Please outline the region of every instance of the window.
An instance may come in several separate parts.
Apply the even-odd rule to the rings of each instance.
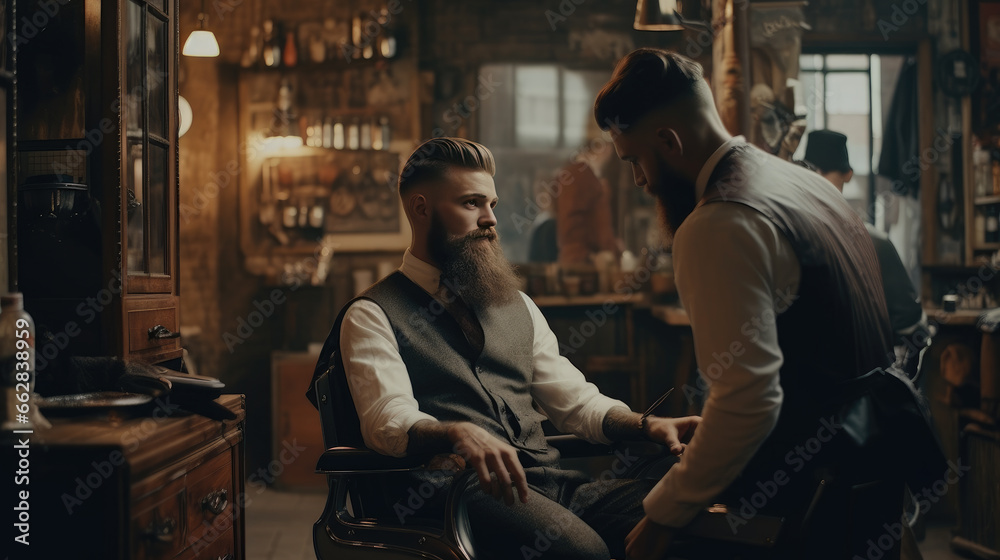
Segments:
[[[554,64],[520,64],[504,63],[484,65],[480,70],[480,83],[496,84],[489,96],[484,97],[477,115],[480,125],[478,139],[492,150],[497,162],[496,187],[501,201],[496,210],[500,237],[506,256],[516,262],[528,262],[530,236],[535,227],[556,211],[551,184],[556,173],[576,156],[578,151],[599,147],[612,151],[607,175],[613,224],[621,223],[618,186],[631,179],[628,169],[618,161],[606,136],[602,136],[603,141],[590,142],[600,133],[593,118],[593,103],[598,92],[610,77],[611,72],[573,69]],[[644,222],[637,213],[631,211],[628,223]],[[644,239],[645,231],[633,226],[636,231],[632,237]],[[629,188],[628,193],[642,192]],[[647,222],[655,224],[655,219],[651,218]]]
[[[587,142],[588,128],[592,119],[592,106],[597,93],[609,77],[608,72],[569,69],[556,65],[522,64],[493,64],[483,66],[480,71],[481,78],[500,84],[489,98],[484,99],[481,113],[482,139],[487,146],[532,149],[575,149]]]
[[[907,56],[890,54],[825,54],[801,54],[799,80],[795,85],[796,103],[795,114],[807,114],[807,132],[824,128],[844,133],[848,138],[848,155],[855,175],[844,189],[845,197],[866,221],[875,225],[877,229],[888,233],[903,261],[911,271],[914,281],[918,280],[919,201],[891,194],[891,181],[877,175],[884,131],[898,80],[907,60]],[[808,140],[804,137],[793,157],[802,160]]]
[[[875,189],[873,169],[877,169],[877,155],[881,148],[882,121],[881,59],[880,55],[854,54],[807,54],[800,57],[799,86],[796,90],[796,114],[807,114],[807,131],[829,129],[845,134],[848,139],[848,155],[855,175],[844,189],[844,195],[864,215],[872,215],[867,211]],[[807,143],[804,138],[794,157],[801,160]]]

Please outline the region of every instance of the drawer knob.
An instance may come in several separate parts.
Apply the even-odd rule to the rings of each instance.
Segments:
[[[201,503],[203,510],[207,510],[216,515],[220,514],[225,511],[228,505],[228,491],[225,489],[221,490],[215,491],[207,495],[202,499]]]
[[[155,542],[168,543],[173,541],[173,534],[176,527],[176,522],[171,518],[166,518],[161,520],[154,519],[146,529],[142,533],[143,537]]]
[[[169,339],[178,338],[181,336],[180,332],[173,332],[168,328],[162,325],[158,324],[148,330],[149,339]]]

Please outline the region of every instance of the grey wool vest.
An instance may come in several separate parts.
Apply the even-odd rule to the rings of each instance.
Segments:
[[[558,460],[558,452],[546,445],[541,421],[545,418],[533,408],[530,391],[534,368],[533,361],[534,328],[530,312],[520,296],[509,304],[475,311],[486,341],[481,354],[468,342],[458,322],[437,300],[400,272],[396,272],[371,287],[358,297],[377,303],[389,319],[420,410],[443,422],[468,421],[494,434],[517,449],[523,466],[554,466]]]

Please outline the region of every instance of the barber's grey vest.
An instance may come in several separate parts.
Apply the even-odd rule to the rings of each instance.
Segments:
[[[892,364],[891,332],[876,253],[863,223],[838,191],[817,174],[744,144],[731,149],[713,172],[706,194],[699,205],[724,202],[744,204],[768,218],[790,243],[801,265],[801,277],[797,295],[775,322],[784,361],[779,373],[784,396],[778,424],[744,473],[750,477],[772,477],[778,467],[789,470],[788,453],[820,429],[825,397],[838,382],[859,377],[874,369]]]
[[[533,408],[530,391],[534,368],[533,348],[534,336],[533,322],[529,310],[519,295],[509,304],[475,311],[486,339],[481,354],[468,342],[459,324],[438,301],[400,272],[396,272],[366,290],[360,297],[373,301],[382,308],[390,322],[411,381],[413,392],[421,410],[441,421],[469,421],[496,435],[518,449],[523,466],[554,466],[559,459],[558,452],[547,446],[541,424],[544,417]]]

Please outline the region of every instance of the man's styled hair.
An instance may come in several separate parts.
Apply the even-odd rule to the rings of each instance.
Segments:
[[[628,54],[618,62],[610,80],[597,95],[594,106],[594,116],[600,127],[607,130],[620,125],[624,131],[654,109],[669,105],[680,100],[693,98],[709,87],[703,78],[703,69],[699,63],[676,53],[654,48],[640,48]]]
[[[398,190],[401,196],[418,184],[441,179],[449,168],[456,167],[484,171],[495,176],[495,161],[491,152],[484,145],[461,138],[439,137],[426,141],[415,149],[404,165],[399,177]]]

